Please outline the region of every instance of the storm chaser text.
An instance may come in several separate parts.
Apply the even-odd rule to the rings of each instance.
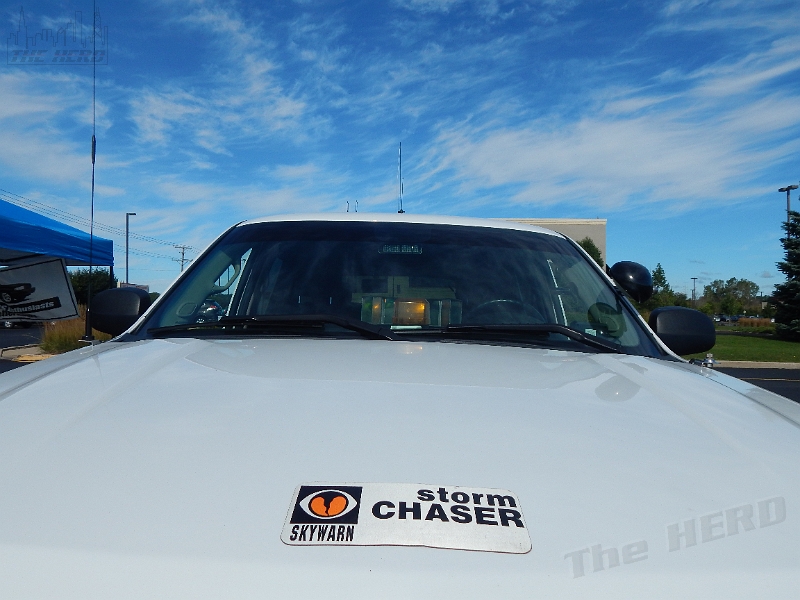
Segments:
[[[417,490],[417,501],[397,501],[382,500],[372,505],[372,516],[382,520],[397,518],[402,519],[448,522],[463,524],[474,522],[479,525],[501,526],[506,527],[513,525],[520,528],[525,528],[515,499],[509,495],[473,493],[458,491],[450,493],[441,486],[437,491],[426,489]]]

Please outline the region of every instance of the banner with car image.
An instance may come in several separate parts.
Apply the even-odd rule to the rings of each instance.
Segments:
[[[59,320],[73,318],[78,316],[77,304],[64,261],[59,258],[48,258],[0,268],[0,319],[7,321],[26,321],[30,322]]]

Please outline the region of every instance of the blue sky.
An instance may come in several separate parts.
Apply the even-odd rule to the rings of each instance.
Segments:
[[[693,276],[700,286],[714,279],[748,278],[767,292],[783,278],[774,266],[782,257],[780,224],[785,218],[785,198],[776,189],[800,180],[800,5],[796,1],[672,0],[642,2],[469,0],[273,0],[266,3],[193,0],[165,1],[98,2],[103,25],[108,27],[108,64],[96,66],[97,142],[95,213],[101,234],[118,242],[117,269],[124,268],[124,214],[131,211],[131,280],[161,291],[179,272],[174,244],[189,244],[192,257],[226,227],[242,219],[289,212],[344,211],[348,201],[360,211],[394,212],[397,208],[397,150],[402,141],[405,211],[491,217],[608,218],[608,260],[635,260],[652,268],[660,261],[673,288],[690,293]],[[92,119],[92,69],[88,66],[4,64],[0,70],[0,189],[80,217],[89,217]],[[91,23],[91,3],[41,0],[31,4],[2,2],[3,34],[16,32],[22,7],[29,34],[66,25],[78,10]]]

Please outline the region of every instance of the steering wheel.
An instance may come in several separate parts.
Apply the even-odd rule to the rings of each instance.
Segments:
[[[476,306],[465,315],[464,322],[484,322],[488,324],[516,324],[543,323],[544,319],[538,310],[517,300],[500,298],[487,301]]]

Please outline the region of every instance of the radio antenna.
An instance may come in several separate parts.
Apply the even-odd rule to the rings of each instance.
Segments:
[[[93,256],[94,199],[95,191],[96,126],[96,60],[97,14],[96,3],[93,2],[93,15],[92,48],[93,53],[92,66],[92,123],[91,156],[92,167],[91,178],[90,230],[89,235],[89,257],[87,291],[87,300],[85,312],[85,329],[82,341],[92,344],[94,340],[91,323],[92,278]]]
[[[398,213],[401,214],[405,212],[403,208],[403,189],[402,166],[402,142],[400,142],[399,149],[399,168],[398,172],[399,186]]]

